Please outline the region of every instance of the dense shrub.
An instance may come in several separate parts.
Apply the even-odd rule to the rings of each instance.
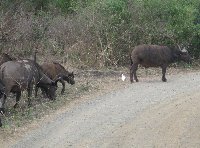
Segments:
[[[168,45],[177,44],[183,47],[187,47],[188,50],[194,57],[199,58],[200,48],[200,0],[189,1],[185,0],[172,0],[168,1],[164,0],[92,0],[24,0],[17,1],[9,0],[0,0],[0,6],[1,10],[0,15],[0,50],[9,50],[19,55],[25,56],[30,54],[36,48],[40,50],[40,54],[60,56],[81,66],[115,66],[127,64],[129,63],[128,57],[130,52],[135,45],[142,44],[157,44]]]

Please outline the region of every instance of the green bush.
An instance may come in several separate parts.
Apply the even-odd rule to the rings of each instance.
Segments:
[[[9,49],[25,54],[30,53],[35,45],[39,45],[44,53],[50,52],[56,55],[62,55],[70,57],[77,57],[71,59],[78,63],[89,66],[114,66],[129,64],[129,54],[135,45],[142,44],[156,44],[169,45],[178,44],[182,47],[186,47],[193,57],[199,58],[200,52],[200,0],[189,1],[185,0],[172,0],[168,1],[164,0],[82,0],[31,0],[27,1],[23,0],[19,2],[11,0],[1,1],[0,24],[0,47],[2,51]]]
[[[53,0],[53,4],[57,7],[64,13],[68,12],[69,13],[70,12],[71,13],[75,11],[76,9],[77,4],[77,0],[55,0],[54,2]]]

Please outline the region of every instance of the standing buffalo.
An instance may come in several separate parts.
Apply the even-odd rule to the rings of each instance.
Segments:
[[[3,63],[0,67],[0,79],[5,86],[5,92],[4,97],[1,98],[0,103],[0,112],[4,112],[4,103],[5,105],[6,98],[10,92],[15,93],[16,95],[16,104],[13,106],[15,107],[17,106],[21,96],[21,91],[26,90],[27,90],[28,94],[28,105],[32,104],[30,103],[30,97],[32,93],[33,85],[35,85],[42,88],[50,98],[51,99],[55,98],[55,94],[57,83],[58,80],[54,81],[53,81],[48,77],[44,74],[41,68],[35,61],[29,60],[19,60],[17,61],[10,61]]]
[[[138,83],[137,75],[136,77],[136,72],[138,68],[138,64],[139,64],[146,68],[151,67],[161,67],[162,69],[162,81],[165,82],[168,80],[165,77],[166,69],[168,65],[177,61],[182,61],[190,63],[191,62],[191,58],[187,51],[185,50],[180,50],[179,48],[173,47],[170,48],[166,46],[152,45],[140,45],[135,47],[130,56],[131,63],[130,72],[130,80],[132,84],[133,82],[133,76],[134,74],[134,78]]]
[[[63,87],[61,93],[62,94],[64,94],[65,88],[65,82],[63,81],[67,81],[67,82],[72,85],[75,84],[74,76],[73,72],[68,72],[61,64],[54,62],[50,63],[43,63],[41,66],[47,76],[53,80],[55,80],[59,78],[60,78],[59,81],[60,82],[61,82]]]

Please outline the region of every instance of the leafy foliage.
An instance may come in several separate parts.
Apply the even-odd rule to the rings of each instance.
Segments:
[[[168,1],[164,0],[81,0],[28,0],[30,1],[21,0],[17,2],[12,0],[5,0],[0,2],[2,10],[0,16],[0,46],[1,50],[10,49],[22,54],[25,53],[30,54],[31,49],[40,47],[43,53],[62,55],[72,61],[81,65],[88,66],[113,66],[123,65],[129,63],[128,57],[130,52],[136,44],[156,44],[169,45],[178,44],[182,47],[186,47],[194,57],[198,58],[200,51],[200,0],[189,1],[185,0],[172,0]]]

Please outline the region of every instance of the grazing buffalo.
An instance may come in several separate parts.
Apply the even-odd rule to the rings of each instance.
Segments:
[[[42,88],[50,98],[50,99],[54,99],[55,98],[55,94],[57,83],[58,80],[54,81],[53,81],[43,73],[42,69],[35,61],[29,60],[19,60],[17,61],[10,61],[3,63],[0,67],[0,79],[5,86],[5,93],[3,97],[1,98],[0,103],[0,112],[3,111],[4,113],[4,106],[6,99],[6,98],[10,92],[15,93],[16,95],[16,104],[13,106],[15,107],[17,106],[21,96],[21,92],[26,89],[28,93],[28,103],[29,107],[31,103],[30,101],[30,97],[32,93],[33,86],[35,85],[38,87]]]
[[[165,82],[168,80],[165,77],[166,69],[168,65],[177,61],[183,61],[189,63],[191,62],[191,58],[187,51],[184,49],[185,50],[180,50],[180,49],[175,47],[171,47],[155,45],[139,45],[134,48],[130,56],[131,63],[130,72],[130,80],[132,84],[133,82],[133,75],[136,82],[138,82],[138,80],[136,74],[137,69],[139,64],[144,67],[146,68],[151,67],[161,67],[162,69],[162,81]]]
[[[61,82],[63,87],[61,93],[62,94],[64,93],[65,89],[65,82],[63,81],[67,81],[67,82],[72,85],[75,84],[74,76],[73,72],[68,72],[61,64],[54,62],[50,63],[43,63],[41,66],[47,76],[53,80],[55,80],[59,78],[60,78],[59,82]]]

